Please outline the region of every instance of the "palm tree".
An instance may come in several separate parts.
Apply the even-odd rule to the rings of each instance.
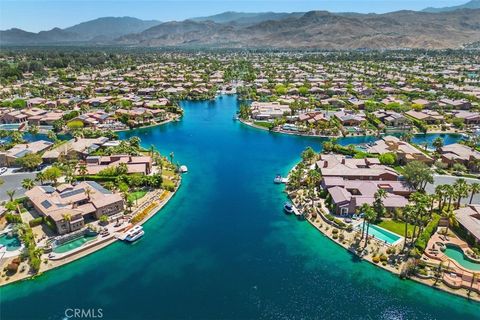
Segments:
[[[368,221],[367,222],[366,238],[364,247],[368,246],[367,245],[369,229],[370,224],[376,220],[377,216],[377,212],[370,206],[369,206],[367,211],[364,214],[364,220]]]
[[[459,208],[460,206],[461,199],[468,196],[469,188],[469,187],[465,179],[461,178],[455,182],[453,186],[456,192],[457,199],[456,208]]]
[[[444,146],[444,142],[442,138],[441,137],[437,137],[433,142],[432,144],[436,149],[437,152],[440,152],[440,149]]]
[[[445,187],[444,185],[437,185],[435,189],[435,195],[437,196],[438,202],[438,208],[439,212],[441,212],[443,208],[444,202],[444,197],[446,196]]]
[[[44,182],[44,181],[48,179],[47,178],[44,172],[41,171],[36,174],[36,176],[35,180],[39,181],[42,186]]]
[[[68,224],[66,224],[67,226],[67,232],[70,232],[70,223],[69,223],[71,220],[72,216],[69,214],[67,213],[62,215],[63,220]]]
[[[29,190],[33,188],[35,184],[33,180],[29,178],[27,178],[22,180],[22,187],[27,190]]]
[[[16,192],[16,190],[14,189],[10,189],[12,190],[7,190],[6,193],[9,197],[10,201],[11,202],[12,202],[15,194]]]
[[[169,157],[170,157],[170,161],[173,165],[174,156],[174,152],[170,152]]]
[[[449,200],[448,205],[448,210],[451,206],[451,203],[456,194],[456,192],[455,188],[451,185],[445,185],[445,190]]]
[[[469,204],[471,204],[473,200],[474,195],[480,192],[480,183],[472,183],[470,186],[470,190],[471,194],[469,202]]]
[[[366,211],[367,211],[371,208],[369,204],[367,203],[363,203],[360,208],[357,209],[357,214],[362,214],[364,215]],[[363,240],[364,233],[365,229],[366,219],[363,219],[362,228],[362,232],[360,242]]]
[[[413,205],[408,204],[403,210],[403,219],[405,223],[405,234],[404,232],[405,239],[403,247],[403,250],[405,250],[407,244],[408,234],[408,225],[413,215],[414,208]]]
[[[83,176],[83,180],[85,181],[85,175],[86,175],[88,171],[87,172],[87,168],[85,164],[81,164],[78,169],[79,175]]]
[[[90,200],[91,194],[95,193],[94,192],[90,187],[86,187],[84,190],[85,195],[87,196],[88,200]]]
[[[373,205],[378,217],[383,217],[385,213],[385,207],[383,201],[387,197],[388,193],[387,194],[386,190],[380,188],[377,191],[374,195],[374,203]]]

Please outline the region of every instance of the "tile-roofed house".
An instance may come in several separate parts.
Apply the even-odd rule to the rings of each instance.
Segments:
[[[98,138],[76,138],[58,146],[55,148],[44,153],[42,158],[45,162],[52,163],[58,160],[59,156],[71,157],[83,159],[87,157],[90,153],[97,149],[105,143],[109,141],[109,139],[105,137],[100,137]]]
[[[462,207],[454,211],[455,213],[456,219],[461,226],[471,235],[475,238],[475,243],[480,243],[480,205],[476,204],[472,204],[465,207]]]
[[[84,227],[85,223],[85,218],[98,219],[103,215],[111,216],[124,210],[124,201],[120,194],[113,193],[103,187],[97,183],[92,181],[85,181],[74,185],[64,184],[57,187],[45,186],[36,186],[25,193],[32,205],[38,213],[51,219],[55,223],[58,234],[63,234],[75,231]]]
[[[366,117],[364,113],[362,112],[355,112],[348,110],[340,110],[342,111],[335,112],[334,115],[344,126],[357,126],[366,121]]]
[[[141,156],[119,155],[112,155],[110,156],[90,156],[85,159],[85,163],[87,174],[97,174],[103,170],[108,169],[106,168],[116,167],[123,163],[126,165],[128,174],[137,173],[147,175],[151,173],[152,167],[152,158],[149,156]]]
[[[377,140],[372,146],[367,149],[367,153],[378,154],[393,153],[397,155],[397,160],[402,163],[406,163],[412,161],[418,161],[423,162],[427,164],[432,164],[434,160],[429,156],[425,154],[410,144],[399,139],[399,138],[392,136],[384,136],[381,140]]]
[[[411,110],[404,113],[407,115],[417,120],[419,120],[423,121],[428,124],[433,124],[437,122],[440,122],[444,120],[444,117],[437,112],[435,111],[429,110],[425,110],[419,111]]]
[[[355,159],[347,158],[343,155],[329,154],[320,154],[320,160],[316,162],[316,167],[320,172],[323,177],[341,177],[350,180],[377,180],[394,181],[398,179],[398,173],[393,169],[380,164],[380,161],[376,158]]]
[[[43,152],[51,147],[53,143],[48,141],[42,140],[36,141],[23,144],[18,144],[6,151],[0,152],[0,166],[16,166],[16,160],[28,154],[33,153],[39,153]]]
[[[356,213],[359,207],[365,203],[372,205],[375,200],[375,193],[380,189],[387,191],[387,196],[383,201],[385,208],[390,211],[398,208],[402,208],[409,203],[407,198],[413,191],[407,185],[400,181],[381,181],[349,180],[339,177],[323,177],[321,184],[322,188],[327,190],[335,207],[335,213],[343,215]]]
[[[460,163],[473,170],[478,170],[478,161],[480,161],[480,152],[473,149],[463,144],[456,143],[454,144],[447,145],[440,148],[441,160],[442,162],[446,163],[450,166],[456,163]]]

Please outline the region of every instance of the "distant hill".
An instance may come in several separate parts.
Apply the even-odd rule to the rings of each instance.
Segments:
[[[211,21],[217,23],[227,23],[247,25],[248,24],[254,24],[265,21],[270,20],[278,20],[283,19],[289,17],[298,17],[304,14],[300,12],[288,13],[263,12],[261,13],[249,13],[229,11],[218,14],[210,16],[193,18],[189,19],[197,22],[204,21]]]
[[[160,24],[161,22],[152,20],[148,21],[130,17],[105,17],[81,23],[65,29],[56,28],[46,31],[41,31],[37,33],[29,32],[14,28],[0,32],[0,44],[40,44],[63,43],[88,42],[103,42],[110,41],[121,36],[128,34],[141,32],[153,26]]]
[[[431,7],[426,8],[421,11],[425,12],[436,13],[453,11],[461,9],[480,9],[480,0],[472,0],[462,5],[446,7],[439,8]]]
[[[409,11],[401,11],[382,14],[332,13],[325,11],[312,11],[305,13],[247,13],[227,12],[214,16],[161,23],[154,21],[144,21],[133,18],[102,18],[82,23],[66,29],[55,28],[51,30],[33,33],[17,29],[0,31],[0,43],[20,45],[58,44],[99,44],[125,46],[163,47],[167,46],[227,48],[280,48],[303,49],[356,49],[360,48],[381,49],[416,48],[438,49],[463,47],[468,44],[474,44],[480,42],[480,9],[470,9],[434,13]]]
[[[409,11],[402,11],[384,14],[336,14],[324,11],[310,11],[298,17],[292,16],[277,20],[267,20],[256,24],[242,25],[209,21],[194,21],[190,20],[164,23],[146,30],[138,34],[127,35],[116,39],[117,44],[154,47],[167,46],[189,46],[271,48],[302,48],[345,49],[368,48],[379,49],[410,48],[457,48],[466,43],[471,43],[480,40],[480,10],[460,10],[446,13],[429,13]]]

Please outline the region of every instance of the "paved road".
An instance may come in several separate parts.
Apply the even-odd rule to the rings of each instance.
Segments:
[[[24,195],[25,191],[21,186],[22,180],[28,178],[35,179],[36,174],[35,172],[23,173],[13,173],[7,172],[7,173],[0,176],[0,177],[4,182],[4,184],[0,186],[0,201],[10,200],[9,199],[8,195],[5,193],[9,190],[16,190],[15,197],[20,197]]]
[[[461,178],[461,177],[454,176],[434,175],[434,184],[428,184],[425,190],[429,193],[434,193],[435,187],[438,185],[445,184],[449,184],[453,185],[456,180]],[[476,183],[480,183],[480,179],[468,178],[463,178],[464,179],[470,184],[476,182]],[[480,204],[480,194],[478,194],[474,196],[472,203]],[[462,199],[461,203],[467,203],[470,199],[470,194],[466,199]]]

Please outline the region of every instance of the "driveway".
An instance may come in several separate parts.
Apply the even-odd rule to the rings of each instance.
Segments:
[[[460,177],[456,176],[440,175],[434,175],[434,183],[432,184],[428,184],[426,188],[426,191],[430,194],[435,192],[435,188],[436,186],[444,184],[448,184],[452,185],[454,184],[456,180],[457,180],[463,177]],[[480,179],[470,178],[463,178],[467,183],[471,184],[477,182],[475,183],[480,183]],[[480,194],[476,194],[473,198],[473,199],[472,203],[479,204],[480,204]],[[461,203],[468,203],[470,199],[470,195],[466,198],[462,199]]]
[[[9,190],[14,190],[16,191],[14,196],[15,198],[24,196],[25,190],[21,187],[22,181],[27,178],[34,180],[37,172],[30,172],[26,173],[24,172],[18,173],[14,173],[10,170],[4,174],[0,176],[0,177],[4,182],[0,187],[0,201],[10,200],[9,199],[8,195],[5,193]]]

